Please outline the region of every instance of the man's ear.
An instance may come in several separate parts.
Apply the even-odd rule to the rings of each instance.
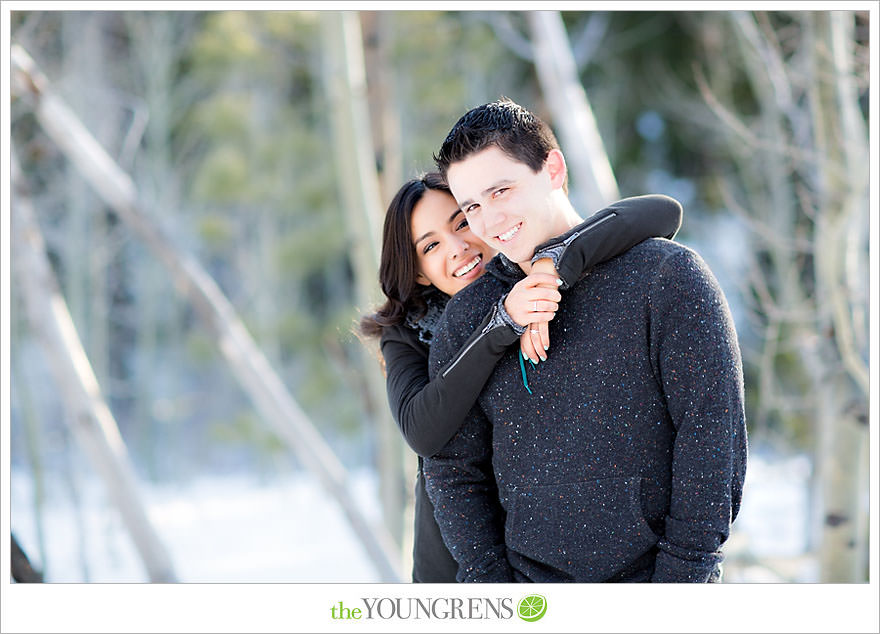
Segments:
[[[551,180],[551,185],[555,188],[562,188],[566,178],[567,170],[564,157],[561,151],[557,149],[552,149],[545,160],[545,165]]]

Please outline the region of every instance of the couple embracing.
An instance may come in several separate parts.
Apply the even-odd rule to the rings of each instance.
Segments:
[[[742,368],[736,334],[725,297],[703,260],[693,251],[672,241],[681,223],[682,207],[668,196],[648,195],[623,199],[583,219],[569,202],[565,159],[546,123],[514,102],[504,99],[469,110],[454,126],[435,157],[438,171],[406,183],[390,203],[385,221],[379,278],[387,302],[361,322],[361,332],[380,338],[390,405],[402,434],[420,459],[415,493],[414,582],[713,582],[721,579],[722,546],[739,509],[747,457]]]

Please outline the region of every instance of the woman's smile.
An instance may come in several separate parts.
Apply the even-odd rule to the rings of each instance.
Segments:
[[[477,277],[475,276],[468,276],[469,273],[473,272],[478,275],[481,270],[476,268],[480,265],[483,259],[481,254],[478,254],[466,264],[453,272],[453,276],[457,278],[462,278],[466,276],[471,277]]]

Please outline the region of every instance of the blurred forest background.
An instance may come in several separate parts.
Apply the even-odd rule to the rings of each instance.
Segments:
[[[10,419],[12,533],[44,581],[408,581],[413,458],[390,419],[375,346],[351,333],[356,320],[379,300],[376,276],[382,212],[400,183],[432,167],[431,155],[464,111],[505,94],[551,122],[570,162],[572,195],[585,217],[617,197],[663,192],[680,200],[686,213],[678,240],[698,250],[716,274],[731,304],[743,352],[751,458],[743,509],[727,547],[727,582],[865,582],[868,570],[868,226],[868,11],[757,12],[253,11],[13,11],[10,116],[12,177]]]

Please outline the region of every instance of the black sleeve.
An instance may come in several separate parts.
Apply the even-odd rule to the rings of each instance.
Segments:
[[[681,226],[682,208],[679,202],[665,195],[645,195],[623,199],[597,212],[569,231],[548,241],[537,247],[532,262],[545,257],[551,258],[563,282],[562,289],[567,289],[592,267],[622,253],[647,238],[658,237],[672,238]]]
[[[429,381],[428,368],[428,349],[411,329],[401,326],[385,328],[380,344],[386,367],[386,387],[391,410],[405,440],[416,453],[424,457],[432,456],[440,450],[458,430],[499,360],[509,346],[518,340],[522,329],[513,322],[503,309],[502,298],[458,351],[454,358],[441,374]]]

